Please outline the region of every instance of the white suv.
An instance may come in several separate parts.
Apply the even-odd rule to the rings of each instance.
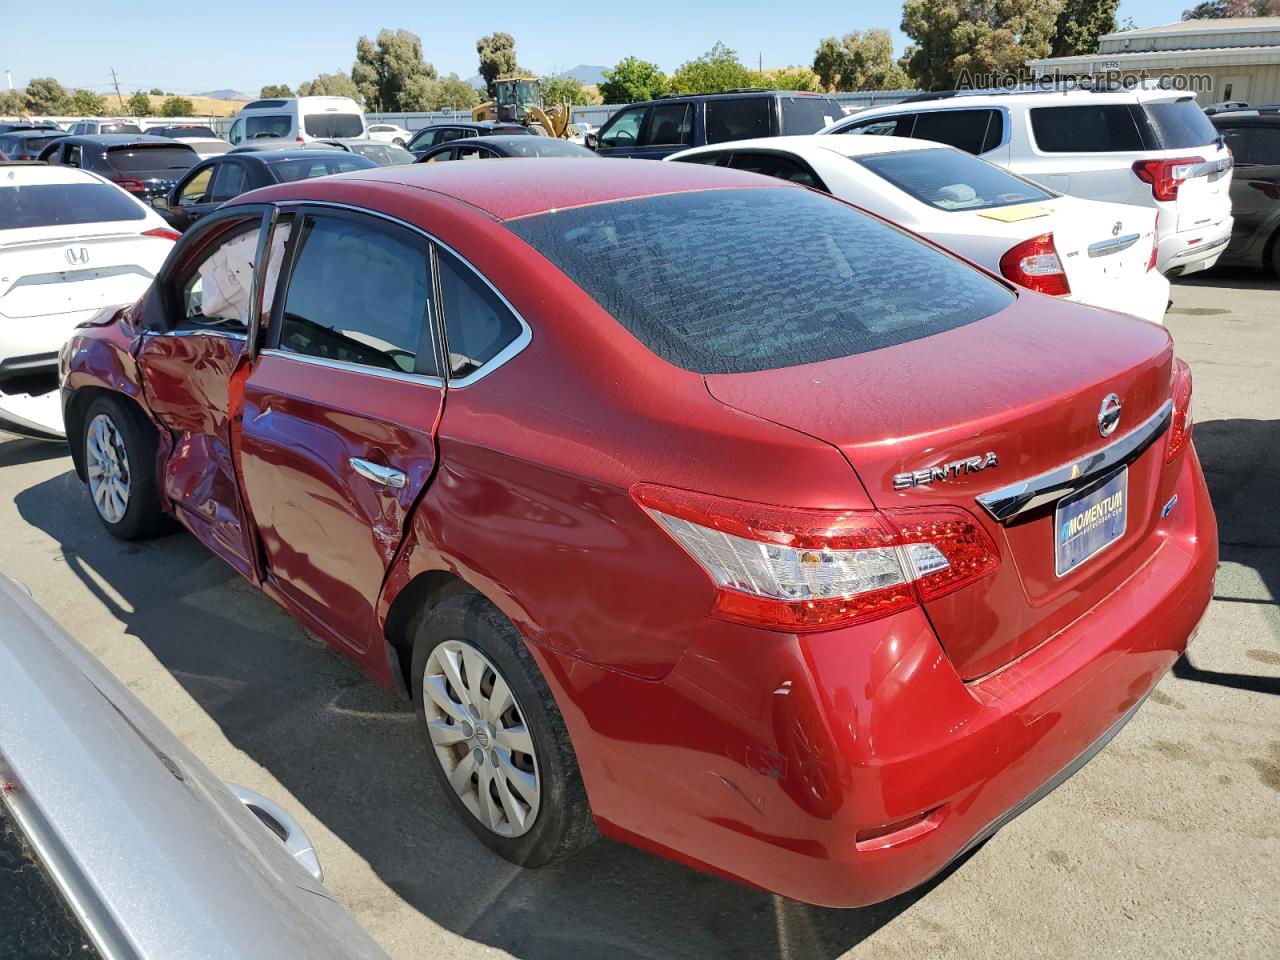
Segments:
[[[1161,90],[1101,92],[1072,90],[1064,92],[969,93],[916,98],[899,104],[862,111],[824,129],[823,134],[868,134],[933,140],[963,149],[1058,191],[1090,199],[1155,207],[1159,213],[1158,269],[1171,277],[1212,267],[1229,242],[1232,225],[1230,191],[1232,158],[1222,139],[1190,94]]]

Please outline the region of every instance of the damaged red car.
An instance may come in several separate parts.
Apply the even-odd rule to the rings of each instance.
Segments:
[[[150,537],[176,522],[389,690],[415,700],[443,795],[481,840],[513,862],[536,867],[604,834],[788,897],[833,907],[871,904],[919,885],[1073,773],[1123,726],[1186,646],[1211,596],[1217,545],[1214,517],[1191,438],[1191,376],[1162,327],[1021,290],[874,216],[794,184],[715,167],[623,161],[594,165],[547,160],[385,169],[271,187],[237,198],[187,232],[140,303],[78,331],[61,356],[66,432],[98,517],[119,538]]]

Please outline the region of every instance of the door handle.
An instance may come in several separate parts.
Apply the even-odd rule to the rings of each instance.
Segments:
[[[349,461],[351,467],[357,474],[371,481],[388,487],[403,488],[406,484],[406,475],[403,471],[390,467],[377,464],[367,460],[352,457]]]

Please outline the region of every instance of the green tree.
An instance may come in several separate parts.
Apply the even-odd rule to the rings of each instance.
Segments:
[[[345,73],[340,71],[329,74],[320,74],[313,80],[300,84],[297,91],[297,96],[335,96],[348,97],[359,102],[361,94],[351,77]],[[274,96],[292,96],[292,93],[281,93]],[[279,89],[287,91],[290,89],[286,86]]]
[[[1062,9],[1062,0],[905,0],[901,30],[915,42],[906,69],[912,80],[923,89],[934,91],[955,88],[961,84],[978,87],[1002,83],[1005,77],[1021,77],[1027,60],[1049,55],[1057,21]]]
[[[25,113],[26,108],[23,96],[15,91],[0,91],[0,115],[7,116],[19,116]]]
[[[134,92],[129,98],[126,105],[126,108],[130,116],[141,117],[149,116],[151,112],[150,97],[140,90]]]
[[[65,115],[70,109],[70,99],[61,84],[52,77],[41,77],[30,80],[25,91],[25,105],[28,112],[35,115]]]
[[[776,70],[766,76],[762,84],[780,90],[811,92],[815,92],[820,89],[819,80],[813,70],[807,67],[789,67]]]
[[[560,103],[568,103],[572,105],[585,105],[593,102],[590,94],[577,79],[567,74],[562,74],[542,79],[542,89],[544,102],[549,105]]]
[[[493,98],[496,94],[495,81],[500,78],[519,75],[523,72],[517,62],[514,39],[509,33],[497,32],[479,39],[475,45],[479,59],[479,72],[486,84],[486,91],[489,98]]]
[[[165,95],[163,90],[159,88],[151,88],[149,92],[150,96],[161,96]]]
[[[289,85],[285,84],[274,84],[263,86],[260,91],[260,98],[269,98],[294,97],[293,92]],[[298,95],[307,95],[301,93]]]
[[[1051,53],[1055,57],[1093,54],[1097,52],[1099,36],[1117,31],[1116,14],[1120,0],[1063,0],[1063,8],[1056,21]]]
[[[436,102],[432,109],[469,110],[480,102],[480,94],[478,90],[455,73],[452,73],[438,81]]]
[[[871,29],[864,31],[852,31],[842,38],[828,37],[821,40],[814,57],[813,69],[824,89],[834,91],[894,90],[906,88],[910,84],[903,70],[893,59],[892,39],[888,31],[883,29]]]
[[[88,90],[76,90],[70,100],[70,108],[68,112],[85,116],[101,116],[107,113],[107,101],[105,97]]]
[[[665,94],[670,88],[668,79],[657,65],[634,57],[626,57],[611,70],[603,70],[604,80],[598,88],[604,104],[623,104],[653,99]]]
[[[194,109],[192,101],[186,97],[170,96],[162,104],[159,111],[159,116],[170,117],[189,117],[193,115]]]
[[[1207,0],[1182,13],[1182,20],[1215,19],[1238,17],[1260,17],[1280,14],[1280,2],[1276,0]]]
[[[351,78],[366,108],[388,112],[410,112],[428,110],[438,95],[438,76],[435,67],[423,59],[421,39],[415,34],[402,28],[395,31],[383,28],[377,36],[376,43],[361,35],[357,43],[357,57],[352,69]]]
[[[745,67],[738,58],[737,53],[721,42],[717,42],[712,48],[700,57],[682,64],[672,75],[670,85],[674,92],[685,94],[696,94],[713,93],[761,85],[761,76]]]

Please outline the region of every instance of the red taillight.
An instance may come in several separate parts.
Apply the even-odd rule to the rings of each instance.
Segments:
[[[1163,201],[1172,201],[1177,199],[1179,187],[1194,174],[1196,168],[1205,163],[1204,157],[1192,156],[1172,159],[1136,161],[1131,168],[1139,179],[1151,186],[1153,198]]]
[[[167,239],[175,242],[180,238],[180,234],[175,230],[168,228],[154,228],[143,232],[141,236]]]
[[[294,139],[299,143],[303,143],[305,142],[303,137],[299,136],[298,136]]]
[[[771,629],[800,632],[824,630],[870,620],[940,597],[993,572],[1001,561],[994,545],[973,516],[958,508],[905,509],[885,511],[813,510],[765,505],[651,484],[636,484],[631,495],[704,570],[716,588],[712,616]]]
[[[1155,222],[1153,232],[1153,240],[1152,247],[1147,268],[1148,273],[1156,268],[1158,258],[1159,230],[1160,212],[1156,211]]]
[[[1193,422],[1191,410],[1192,390],[1192,375],[1189,367],[1183,360],[1175,358],[1173,372],[1173,409],[1166,455],[1166,463],[1170,463],[1183,453],[1190,441],[1193,429]]]
[[[1070,294],[1070,287],[1061,261],[1056,250],[1052,232],[1023,241],[1006,252],[1000,259],[1001,273],[1007,278],[1023,286],[1041,293],[1057,296]]]
[[[141,180],[125,178],[114,180],[116,184],[127,191],[134,193],[144,193],[146,189],[145,185]]]

